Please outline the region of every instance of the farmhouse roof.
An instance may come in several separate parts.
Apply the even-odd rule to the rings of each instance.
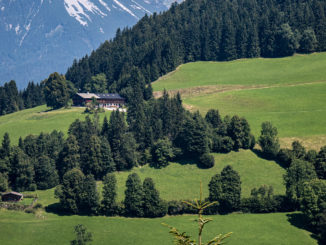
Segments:
[[[99,98],[96,94],[92,93],[77,93],[77,95],[85,99],[90,99],[94,97],[95,98]]]
[[[21,196],[22,198],[23,194],[16,192],[12,191],[12,192],[3,193],[2,196],[6,195],[11,194],[19,196]]]

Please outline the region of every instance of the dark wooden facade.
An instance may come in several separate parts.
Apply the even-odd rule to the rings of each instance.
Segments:
[[[10,192],[2,194],[2,201],[7,202],[17,202],[23,199],[23,194],[16,192]]]
[[[94,93],[78,93],[73,96],[73,104],[76,106],[85,106],[86,104],[91,102],[93,98],[95,98],[100,108],[101,107],[105,108],[109,108],[116,107],[114,108],[122,107],[125,103],[125,99],[123,98],[118,94],[114,94]]]

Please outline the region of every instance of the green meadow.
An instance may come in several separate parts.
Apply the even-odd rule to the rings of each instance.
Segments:
[[[286,142],[288,138],[294,137],[302,141],[307,141],[311,143],[307,147],[317,149],[321,146],[326,144],[325,136],[326,132],[326,53],[316,53],[308,55],[297,55],[290,57],[274,59],[266,59],[262,58],[238,60],[229,62],[198,62],[182,65],[175,71],[161,78],[152,84],[157,96],[161,96],[159,91],[166,89],[173,94],[177,91],[181,93],[185,107],[193,111],[198,110],[204,115],[210,108],[218,109],[223,116],[237,114],[248,119],[255,136],[259,136],[262,122],[270,121],[278,128],[279,136]]]
[[[169,90],[176,90],[201,86],[218,85],[271,85],[290,84],[307,83],[319,81],[326,81],[326,52],[322,53],[316,53],[308,55],[296,55],[291,57],[279,58],[265,58],[243,59],[226,62],[196,62],[185,64],[180,66],[174,71],[160,78],[152,84],[154,91],[160,91],[164,89]]]
[[[30,109],[24,110],[14,113],[6,115],[0,117],[0,134],[1,140],[4,133],[8,132],[12,143],[17,145],[19,137],[23,138],[31,134],[38,134],[42,132],[50,133],[51,131],[56,130],[61,131],[66,134],[68,130],[70,125],[74,120],[79,119],[84,119],[87,114],[83,113],[85,108],[80,108],[74,107],[67,109],[52,110],[44,105]],[[101,121],[105,113],[109,118],[109,110],[104,113],[99,113]]]
[[[181,231],[185,231],[196,239],[197,228],[196,217],[192,215],[174,216],[167,216],[163,218],[148,219],[138,218],[133,218],[93,216],[61,216],[54,214],[40,211],[35,214],[27,214],[22,212],[1,210],[0,215],[0,244],[5,245],[18,244],[22,245],[26,244],[68,244],[70,240],[74,239],[73,227],[79,224],[83,224],[92,232],[94,241],[93,244],[130,245],[151,245],[155,244],[164,245],[172,244],[173,240],[170,234],[168,233],[169,229],[161,224],[165,223],[178,228]],[[249,244],[253,245],[292,244],[299,244],[312,245],[317,244],[316,240],[312,238],[310,233],[299,226],[305,221],[300,213],[276,213],[272,214],[236,214],[208,216],[214,220],[206,226],[203,236],[204,241],[211,239],[216,235],[222,233],[233,232],[232,236],[226,240],[228,245],[238,245]]]
[[[238,152],[232,152],[228,154],[214,154],[215,160],[215,167],[208,169],[199,169],[196,164],[192,163],[171,163],[168,167],[161,169],[156,169],[152,168],[147,165],[140,168],[135,168],[131,171],[127,172],[120,172],[116,174],[118,186],[118,199],[121,200],[124,198],[125,183],[128,175],[133,172],[136,172],[143,181],[147,177],[151,177],[154,181],[157,188],[160,192],[162,198],[166,200],[181,200],[190,199],[192,200],[198,197],[199,193],[199,184],[201,180],[203,184],[203,193],[206,198],[208,195],[208,184],[212,176],[220,172],[227,165],[231,165],[240,175],[242,183],[242,196],[249,196],[251,189],[258,187],[264,184],[273,186],[275,194],[285,194],[285,188],[283,184],[283,175],[286,171],[273,161],[269,161],[259,158],[252,152],[248,150],[241,150]]]

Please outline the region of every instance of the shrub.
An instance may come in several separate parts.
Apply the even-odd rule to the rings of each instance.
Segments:
[[[228,136],[226,136],[222,138],[221,148],[221,152],[226,153],[232,152],[230,151],[233,149],[234,145],[234,141]]]
[[[281,149],[278,154],[277,157],[279,162],[281,162],[285,167],[289,167],[291,164],[293,158],[293,154],[291,150],[287,149]]]
[[[40,203],[38,203],[34,205],[33,208],[36,209],[42,208],[44,206]]]
[[[213,156],[207,153],[204,154],[199,157],[198,167],[205,168],[212,168],[214,165],[215,161]]]
[[[27,213],[31,213],[35,214],[35,210],[31,207],[29,207],[24,210],[26,214]]]

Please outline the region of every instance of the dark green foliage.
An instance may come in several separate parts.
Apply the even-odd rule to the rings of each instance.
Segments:
[[[315,51],[318,45],[318,43],[314,30],[310,28],[307,29],[303,31],[300,41],[300,52],[306,53],[310,53]]]
[[[15,147],[12,154],[10,158],[10,167],[9,180],[11,184],[12,188],[13,188],[18,191],[23,191],[30,190],[34,189],[33,183],[34,175],[35,175],[33,166],[31,162],[29,157],[19,148]]]
[[[220,126],[223,122],[218,110],[210,109],[206,114],[205,118],[206,122],[207,122],[212,126],[210,127],[216,128],[216,129],[220,127]]]
[[[317,156],[315,163],[315,168],[318,178],[322,179],[326,179],[326,146],[325,146],[321,148]]]
[[[0,192],[4,192],[7,191],[8,187],[8,178],[5,174],[1,173],[0,174]]]
[[[311,180],[317,177],[314,167],[312,163],[297,159],[295,159],[291,164],[291,165],[287,170],[286,175],[285,173],[284,178],[286,189],[286,193],[287,197],[295,203],[299,203],[299,202],[302,197],[304,182],[310,181]]]
[[[11,80],[9,83],[5,83],[3,87],[0,86],[0,115],[3,115],[18,111],[24,107],[22,99],[18,92],[18,90],[15,81]]]
[[[155,188],[153,180],[150,178],[145,178],[144,182],[143,183],[143,205],[144,217],[152,217],[150,218],[158,217],[162,217],[166,215],[167,211],[167,206],[163,200],[159,197],[159,193]]]
[[[258,140],[258,142],[261,148],[263,153],[268,157],[272,157],[272,158],[276,157],[279,151],[280,146],[279,144],[277,128],[273,126],[270,121],[269,123],[268,121],[262,123],[262,127],[261,134]]]
[[[107,117],[105,115],[103,122],[101,131],[101,135],[107,138],[108,140],[109,129],[109,125]]]
[[[292,150],[288,149],[280,149],[280,151],[278,153],[277,158],[285,167],[289,167],[291,164],[293,158],[293,154]]]
[[[214,201],[220,200],[223,194],[222,184],[221,179],[221,175],[219,174],[215,174],[211,179],[208,186],[209,186],[209,199],[211,202]]]
[[[116,205],[116,195],[117,197],[116,182],[117,182],[114,174],[110,173],[109,173],[104,177],[103,182],[103,190],[102,194],[103,198],[101,204],[102,208],[102,212],[106,215],[111,215],[115,214]]]
[[[84,86],[84,91],[90,92],[93,93],[106,93],[107,91],[107,81],[106,76],[104,73],[100,73],[95,76],[92,76],[90,81],[87,81]]]
[[[133,173],[128,176],[126,183],[125,198],[124,202],[126,215],[133,217],[143,217],[144,215],[143,206],[143,202],[144,194],[143,189],[140,178],[136,173]]]
[[[169,162],[174,156],[173,147],[171,142],[168,138],[164,138],[157,141],[153,146],[151,151],[152,159],[151,166],[155,167],[156,168],[160,168],[168,166]]]
[[[225,213],[231,212],[238,209],[240,204],[241,190],[241,183],[239,174],[229,165],[228,164],[221,172],[221,174],[222,196],[220,200],[218,200],[220,204],[219,208],[220,212]]]
[[[42,86],[38,84],[34,84],[34,82],[29,82],[27,88],[22,91],[21,95],[24,102],[24,107],[25,109],[30,108],[44,104],[45,104],[45,99]]]
[[[102,175],[103,177],[103,163],[101,157],[102,157],[101,150],[101,141],[99,137],[95,135],[92,135],[88,140],[87,144],[87,148],[85,145],[81,151],[81,162],[80,166],[84,174],[93,174],[98,180]]]
[[[82,224],[78,224],[78,225],[74,227],[75,233],[77,238],[71,241],[70,242],[71,245],[86,245],[93,241],[92,237],[92,233],[91,232],[87,232],[87,228],[83,225]]]
[[[326,211],[326,180],[323,180],[315,179],[308,182],[305,182],[303,186],[303,190],[301,204],[301,209],[305,215],[309,218],[310,222],[315,226],[318,220],[318,215],[323,212]]]
[[[306,150],[305,149],[299,141],[294,141],[292,144],[292,153],[294,158],[300,159],[304,159],[306,154]]]
[[[205,153],[199,157],[199,159],[198,166],[202,168],[211,168],[213,167],[215,162],[214,157],[214,156],[207,153]]]
[[[77,169],[73,169],[65,173],[63,177],[62,184],[58,186],[57,187],[55,191],[55,196],[60,199],[60,203],[63,209],[73,213],[78,213],[80,210],[80,205],[82,201],[83,185],[85,177],[83,173],[79,170]]]
[[[100,149],[101,155],[100,159],[102,168],[102,173],[99,177],[101,178],[107,173],[115,171],[115,164],[113,160],[111,150],[110,145],[106,138],[105,137],[101,137],[101,151]]]
[[[213,176],[209,184],[209,201],[218,201],[219,205],[218,210],[221,213],[228,213],[239,209],[240,205],[241,189],[241,183],[239,174],[229,165],[222,170],[221,174],[217,174]]]
[[[309,161],[307,162],[315,163],[315,162],[317,158],[317,152],[314,150],[308,150],[308,151],[305,156],[304,160]]]
[[[57,109],[66,106],[68,102],[69,98],[69,92],[67,84],[65,77],[55,72],[55,73],[51,74],[48,79],[43,82],[44,84],[44,93],[46,101],[47,106],[54,108],[52,109]]]
[[[198,112],[187,116],[185,119],[182,130],[178,136],[178,138],[176,141],[178,146],[182,149],[185,156],[189,157],[193,157],[197,158],[203,154],[209,152],[208,141],[207,130],[207,126],[204,120]]]
[[[35,182],[37,186],[37,188],[42,190],[49,189],[54,187],[59,183],[59,179],[57,171],[55,167],[54,161],[50,158],[46,156],[42,156],[38,158],[37,158],[34,164],[35,176]]]
[[[321,213],[319,213],[317,222],[316,226],[319,239],[321,243],[321,244],[326,243],[326,210],[325,210]]]
[[[8,83],[6,83],[2,86],[0,86],[0,115],[3,115],[15,112],[19,110],[25,109],[41,105],[45,103],[42,86],[38,84],[35,85],[34,82],[29,82],[27,88],[19,92],[16,85],[15,81],[11,81]]]
[[[116,166],[117,171],[129,169],[136,165],[137,161],[136,154],[136,143],[133,134],[127,132],[127,126],[125,121],[124,114],[118,111],[113,111],[111,114],[109,124],[108,138],[111,148],[112,156]]]
[[[55,196],[60,199],[60,203],[63,209],[73,213],[80,213],[95,214],[99,206],[99,197],[97,192],[95,178],[91,175],[86,176],[78,169],[72,169],[63,175],[63,180],[61,185],[57,186],[55,192]]]
[[[70,135],[67,139],[62,150],[59,155],[56,165],[59,173],[60,178],[62,178],[65,173],[70,170],[74,168],[79,168],[80,166],[80,159],[79,146],[75,136],[74,135]]]
[[[2,144],[0,150],[0,158],[2,158],[9,157],[10,155],[11,149],[10,142],[10,138],[8,133],[6,132],[3,137]]]
[[[288,56],[293,55],[298,48],[299,47],[298,42],[298,40],[295,34],[292,30],[292,29],[288,23],[286,23],[281,25],[277,33],[276,34],[276,47],[275,54],[278,56]]]
[[[80,203],[78,208],[82,213],[91,214],[96,214],[98,210],[99,206],[99,195],[97,191],[97,187],[96,182],[93,176],[94,175],[87,175],[83,181],[82,185],[82,189],[80,194],[81,200],[80,198]]]
[[[226,136],[221,139],[221,152],[226,153],[231,152],[234,147],[234,142],[231,137],[227,136]]]
[[[246,212],[257,213],[268,213],[272,212],[281,211],[281,208],[279,203],[276,199],[273,194],[273,187],[271,186],[267,186],[263,185],[257,189],[255,188],[251,190],[251,196],[248,198],[243,198],[241,201],[241,209]]]
[[[240,118],[236,115],[231,118],[231,119],[230,123],[227,128],[228,136],[230,136],[234,143],[233,149],[236,150],[241,149],[239,148],[249,149],[251,145],[251,141],[252,137],[251,137],[249,124],[245,118]]]

